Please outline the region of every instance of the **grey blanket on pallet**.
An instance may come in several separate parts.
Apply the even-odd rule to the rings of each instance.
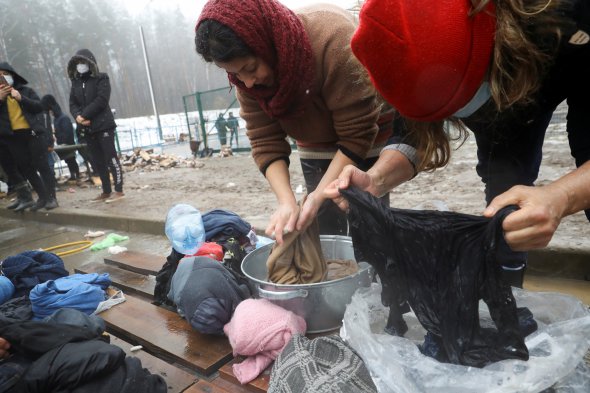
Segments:
[[[301,335],[294,335],[274,363],[272,370],[268,393],[301,393],[305,392],[324,393],[367,393],[378,392],[363,361],[339,336],[331,336],[319,337],[311,340]]]

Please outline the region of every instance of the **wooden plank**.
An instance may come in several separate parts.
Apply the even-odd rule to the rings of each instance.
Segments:
[[[146,275],[156,275],[166,261],[166,256],[161,256],[135,251],[127,251],[118,254],[110,255],[104,258],[104,262],[107,264],[114,265],[122,269]]]
[[[202,334],[193,329],[188,322],[176,313],[127,294],[126,301],[100,314],[107,324],[107,330],[131,343],[141,345],[148,351],[158,357],[171,362],[176,363],[205,375],[211,375],[232,358],[232,349],[227,338],[223,336],[207,335]]]
[[[224,379],[220,376],[219,376],[211,382],[213,384],[232,393],[248,393],[252,392],[247,388],[247,385],[245,386],[238,383],[233,383],[229,381]]]
[[[204,380],[200,380],[188,388],[184,393],[238,393],[234,390],[227,390]]]
[[[127,294],[131,293],[139,295],[151,300],[153,300],[154,289],[156,284],[155,277],[153,276],[144,275],[121,269],[113,266],[98,262],[93,262],[75,268],[75,273],[82,273],[86,274],[91,273],[108,273],[114,286],[122,290]]]
[[[270,381],[270,373],[272,368],[272,364],[268,368],[261,373],[257,378],[247,384],[241,386],[245,387],[248,391],[258,393],[267,392]],[[232,368],[233,364],[242,362],[245,359],[242,357],[237,357],[237,358],[226,364],[219,369],[220,377],[230,382],[235,384],[240,385],[240,383],[234,374]]]
[[[142,350],[132,352],[130,349],[132,345],[121,339],[112,335],[110,335],[111,343],[123,349],[127,355],[139,358],[142,364],[142,367],[147,369],[150,373],[162,376],[166,382],[168,387],[167,393],[179,393],[183,392],[192,385],[198,381],[197,377],[154,356]]]

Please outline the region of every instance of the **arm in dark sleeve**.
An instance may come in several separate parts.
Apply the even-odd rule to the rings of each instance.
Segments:
[[[99,78],[97,85],[97,92],[96,97],[82,110],[81,116],[85,118],[91,120],[100,113],[107,107],[109,103],[111,90],[109,78],[107,74],[102,74]]]
[[[28,88],[24,89],[23,87],[22,91],[18,91],[21,93],[21,99],[20,104],[23,109],[24,110],[31,113],[38,113],[44,111],[39,97],[33,89]]]
[[[70,110],[71,115],[76,119],[82,112],[82,108],[75,95],[74,90],[75,92],[75,88],[74,86],[75,82],[73,80],[72,82],[72,86],[70,92],[69,102]]]

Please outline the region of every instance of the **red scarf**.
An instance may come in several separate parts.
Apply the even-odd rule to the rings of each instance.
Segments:
[[[213,19],[232,29],[257,56],[261,58],[273,69],[276,83],[274,87],[255,86],[249,89],[234,75],[228,75],[229,81],[239,89],[256,98],[263,110],[272,118],[284,118],[293,116],[301,113],[313,80],[313,59],[310,41],[302,23],[295,13],[275,0],[210,0],[204,7],[196,27],[204,20]]]

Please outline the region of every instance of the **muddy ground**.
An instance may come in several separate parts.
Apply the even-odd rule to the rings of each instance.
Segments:
[[[111,204],[89,202],[100,193],[100,188],[86,184],[81,187],[74,185],[63,185],[64,191],[57,193],[61,209],[79,209],[101,211],[117,215],[163,220],[169,208],[176,203],[188,203],[203,211],[218,208],[232,210],[258,228],[263,229],[274,209],[275,199],[265,179],[257,169],[249,153],[240,153],[226,158],[214,157],[198,159],[200,168],[172,168],[153,171],[141,168],[126,172],[124,176],[124,190],[127,196],[124,200]],[[399,187],[391,193],[391,206],[403,208],[420,208],[435,209],[442,204],[453,211],[480,215],[484,208],[483,185],[475,172],[476,154],[474,137],[470,137],[464,145],[454,152],[451,162],[447,167],[432,173],[422,173],[413,180]],[[537,185],[546,184],[573,169],[574,164],[569,151],[566,133],[560,128],[548,130],[544,148],[544,158]],[[582,212],[565,218],[550,245],[568,247],[590,247],[590,226]],[[304,184],[297,153],[291,155],[291,173],[293,190]],[[186,156],[190,156],[186,145]]]

